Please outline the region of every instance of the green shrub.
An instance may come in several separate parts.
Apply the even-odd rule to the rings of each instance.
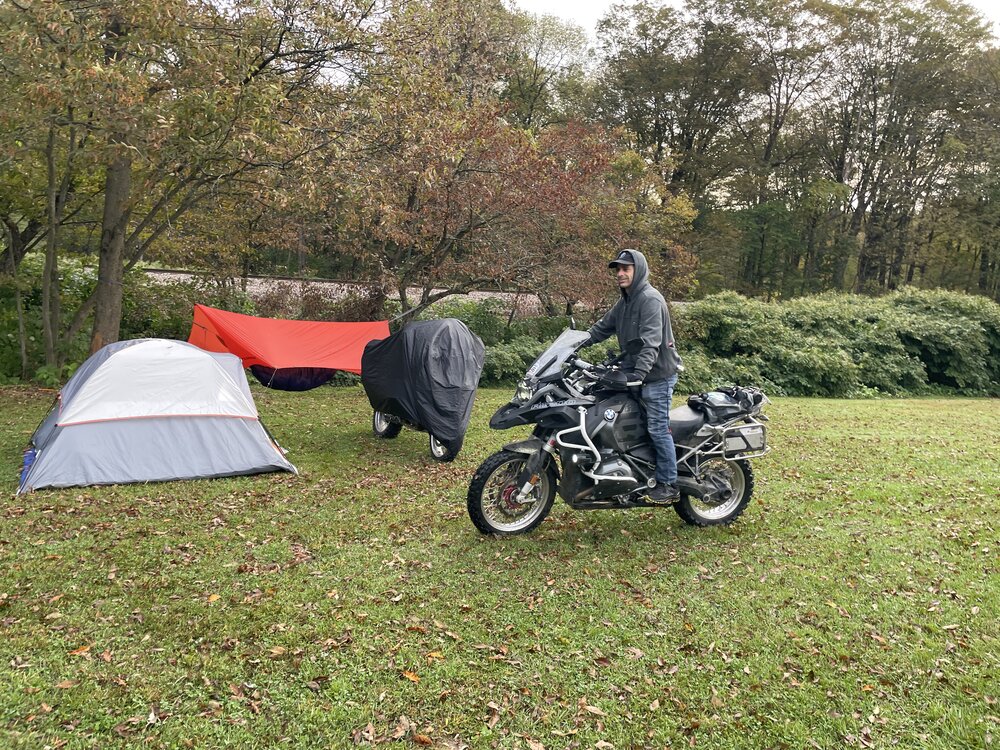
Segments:
[[[425,311],[423,317],[429,319],[455,318],[466,324],[488,347],[506,341],[507,323],[507,314],[500,299],[488,299],[481,302],[468,300],[446,299],[434,305]]]
[[[795,338],[825,349],[838,348],[846,352],[855,366],[856,385],[850,390],[862,388],[888,393],[919,392],[925,388],[927,380],[923,365],[908,353],[899,336],[899,328],[902,318],[881,300],[854,295],[824,294],[789,301],[777,306],[783,321],[792,331]]]
[[[831,397],[947,393],[1000,395],[1000,306],[988,299],[950,292],[906,289],[881,298],[829,293],[770,304],[726,292],[671,308],[679,350],[686,364],[677,386],[678,393],[700,392],[729,383],[762,386],[769,394]],[[156,337],[187,339],[195,302],[251,314],[333,320],[391,318],[395,306],[375,289],[335,301],[321,291],[288,284],[275,286],[271,293],[252,301],[235,286],[202,280],[158,284],[137,271],[126,276],[121,338]],[[510,319],[506,303],[497,299],[478,301],[451,298],[424,312],[423,318],[454,317],[466,323],[487,345],[482,384],[511,383],[519,379],[536,356],[570,324],[564,315]],[[40,307],[41,256],[33,255],[24,260],[18,277],[27,328],[30,370],[38,381],[56,386],[87,356],[89,326],[66,346],[66,368],[43,367]],[[15,379],[21,370],[11,278],[0,281],[0,380]],[[96,272],[81,259],[63,258],[60,267],[64,324],[94,287]],[[616,344],[614,338],[582,352],[585,359],[599,363]]]
[[[680,350],[692,372],[680,383],[700,384],[721,379],[755,381],[789,394],[839,396],[954,392],[1000,394],[1000,306],[985,298],[944,291],[904,290],[884,298],[829,293],[769,305],[728,292],[673,309]]]
[[[940,290],[908,290],[894,293],[885,301],[902,315],[898,334],[908,352],[923,364],[930,384],[960,389],[972,393],[1000,394],[1000,306],[982,297],[973,297]]]
[[[520,337],[508,343],[497,344],[487,347],[484,367],[481,383],[486,384],[507,383],[514,382],[521,378],[528,367],[546,347],[549,342],[541,342],[529,337]]]
[[[683,353],[683,370],[679,375],[678,381],[675,387],[675,393],[685,395],[706,392],[724,383],[717,382],[710,358],[698,347],[691,347]]]
[[[785,395],[795,396],[847,397],[858,387],[857,368],[846,351],[829,348],[822,348],[811,343],[805,347],[774,347],[765,362],[761,362],[761,376],[766,372],[767,378],[775,383]]]
[[[986,299],[949,292],[905,290],[883,298],[830,293],[778,303],[765,303],[728,292],[671,308],[679,349],[686,365],[677,385],[678,393],[700,392],[728,383],[760,386],[773,395],[841,397],[938,393],[1000,394],[1000,306]],[[484,382],[507,382],[519,378],[528,362],[567,325],[564,317],[516,320],[507,331],[522,333],[518,338],[489,346]],[[614,339],[583,351],[585,360],[602,361],[608,348],[616,349]]]
[[[520,337],[528,337],[545,342],[550,342],[558,337],[560,333],[568,328],[570,322],[567,316],[540,316],[518,319],[514,320],[506,335],[508,341]],[[578,327],[583,327],[578,320]]]
[[[755,354],[774,344],[789,343],[790,331],[774,313],[772,306],[762,302],[745,298],[733,292],[725,292],[682,306],[675,306],[674,316],[678,318],[678,330],[683,332],[683,338],[675,331],[679,344],[689,341],[696,341],[710,357],[728,358]],[[680,350],[683,357],[684,350],[682,345]]]
[[[66,364],[59,368],[46,365],[41,311],[42,291],[41,279],[44,266],[44,256],[39,253],[30,253],[21,262],[16,280],[10,276],[0,277],[0,377],[6,380],[19,380],[21,368],[19,334],[16,307],[14,303],[15,283],[19,289],[24,316],[25,334],[29,374],[35,381],[47,386],[55,386],[70,375],[89,352],[90,326],[85,324],[71,340],[62,342],[61,351]],[[86,263],[86,259],[72,256],[61,259],[59,268],[61,321],[60,334],[67,327],[74,314],[93,289],[97,278],[96,269]]]
[[[141,338],[162,338],[180,340],[187,340],[192,324],[193,308],[196,303],[240,313],[253,314],[254,308],[248,296],[232,284],[221,284],[207,279],[195,278],[183,281],[158,282],[140,271],[134,271],[126,276],[120,336],[122,340]]]
[[[500,344],[487,347],[484,366],[480,382],[482,385],[503,383],[515,381],[523,375],[524,369],[521,359],[505,345]]]

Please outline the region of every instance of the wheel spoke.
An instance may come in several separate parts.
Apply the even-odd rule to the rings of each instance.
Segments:
[[[705,463],[702,473],[703,480],[711,486],[718,487],[720,492],[727,491],[728,497],[721,497],[716,501],[705,501],[699,498],[691,497],[690,504],[694,513],[703,518],[710,520],[716,520],[724,518],[734,511],[739,505],[742,500],[745,490],[745,481],[743,473],[735,465],[720,459],[716,459]]]
[[[482,510],[490,524],[503,531],[515,531],[531,524],[539,514],[545,510],[546,503],[541,501],[549,490],[549,479],[547,474],[543,473],[525,502],[517,502],[516,497],[520,489],[516,484],[517,478],[525,462],[523,458],[518,458],[497,469],[489,478],[482,491]]]

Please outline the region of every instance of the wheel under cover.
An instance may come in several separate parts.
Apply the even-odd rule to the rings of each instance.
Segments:
[[[402,428],[401,424],[391,419],[384,413],[376,409],[373,414],[373,418],[372,425],[374,434],[378,437],[388,439],[395,438],[400,432]]]
[[[435,435],[429,433],[429,451],[432,458],[437,461],[444,462],[451,462],[457,455],[458,451],[452,449],[450,445],[444,441],[439,440]]]

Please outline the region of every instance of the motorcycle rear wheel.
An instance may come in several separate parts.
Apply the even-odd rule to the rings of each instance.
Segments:
[[[397,437],[402,429],[402,424],[391,420],[387,415],[380,411],[376,410],[373,413],[372,425],[375,436],[382,439],[392,439]]]
[[[518,493],[517,478],[528,458],[527,454],[501,450],[487,458],[475,472],[467,494],[467,508],[472,522],[481,533],[505,536],[526,533],[534,529],[548,516],[556,495],[557,475],[551,463],[542,471],[527,503],[517,503],[516,498]]]
[[[673,504],[675,511],[687,524],[701,527],[727,525],[732,524],[743,513],[750,501],[754,488],[754,477],[752,468],[748,460],[727,461],[720,459],[713,459],[703,464],[703,475],[714,473],[717,478],[724,480],[729,484],[732,492],[731,496],[716,503],[708,502],[691,495],[683,494],[679,500]]]

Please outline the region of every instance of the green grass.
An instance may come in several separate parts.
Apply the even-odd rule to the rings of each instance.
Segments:
[[[467,482],[481,459],[521,433],[491,433],[484,424],[507,390],[481,391],[464,451],[452,465],[430,462],[425,435],[407,431],[389,443],[373,439],[368,405],[360,388],[323,389],[299,395],[255,390],[259,409],[302,475],[51,491],[13,497],[21,449],[50,404],[51,392],[0,388],[0,470],[6,478],[0,525],[0,746],[16,748],[214,747],[346,747],[365,742],[455,748],[970,748],[1000,745],[1000,607],[998,511],[1000,402],[981,400],[837,401],[782,399],[770,406],[772,454],[757,462],[758,495],[738,524],[726,529],[690,529],[669,509],[577,513],[558,503],[549,519],[531,536],[485,539],[472,528],[464,507]]]

